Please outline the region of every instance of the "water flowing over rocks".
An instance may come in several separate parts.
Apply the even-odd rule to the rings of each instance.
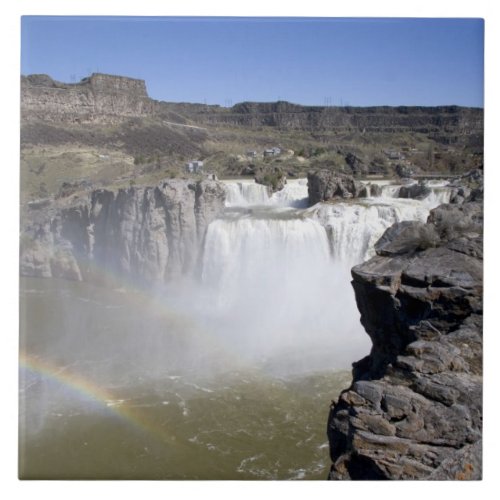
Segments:
[[[377,256],[352,269],[353,285],[362,323],[373,343],[370,354],[353,365],[353,383],[332,406],[328,421],[328,433],[332,466],[329,479],[481,479],[482,387],[482,206],[479,202],[460,205],[442,205],[431,211],[427,224],[419,222],[401,222],[389,228],[375,246]]]
[[[116,190],[99,189],[82,193],[55,201],[43,209],[27,208],[23,217],[24,226],[21,241],[20,271],[23,276],[54,277],[81,280],[100,277],[103,273],[117,274],[142,282],[163,282],[175,276],[188,273],[195,267],[208,224],[224,210],[225,192],[223,186],[216,181],[165,180],[155,186],[133,187]]]

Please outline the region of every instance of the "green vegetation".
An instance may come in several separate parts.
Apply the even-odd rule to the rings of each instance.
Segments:
[[[345,118],[337,119],[344,110],[332,110],[326,119],[327,126],[298,126],[295,122],[288,128],[265,118],[246,122],[246,114],[238,115],[233,121],[231,110],[185,104],[168,104],[169,110],[160,116],[147,116],[92,123],[67,123],[28,121],[22,123],[21,138],[21,181],[22,201],[57,195],[65,182],[83,182],[92,186],[123,186],[156,182],[164,178],[189,177],[185,170],[187,161],[204,160],[204,172],[217,174],[218,178],[252,176],[260,169],[272,171],[277,166],[289,177],[306,176],[308,171],[324,168],[350,172],[391,176],[398,163],[415,171],[451,172],[455,174],[470,170],[482,164],[482,138],[475,134],[457,136],[454,127],[428,125],[411,128],[395,125],[399,115],[394,109],[373,111],[380,114],[381,127],[369,129],[352,126]],[[282,152],[279,156],[263,158],[263,150],[279,146]],[[358,112],[361,122],[368,111],[351,109],[350,113]],[[277,185],[273,174],[267,174],[269,185]],[[354,168],[345,158],[356,156]],[[276,111],[271,103],[268,107],[272,117]],[[247,156],[247,151],[256,151],[256,157]],[[416,109],[416,116],[427,111]],[[397,159],[391,157],[392,152],[399,155]]]

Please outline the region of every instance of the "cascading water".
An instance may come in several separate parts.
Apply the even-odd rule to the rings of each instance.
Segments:
[[[381,197],[353,200],[305,208],[306,180],[300,179],[287,184],[284,190],[269,196],[265,188],[249,181],[226,181],[227,199],[226,214],[208,226],[203,253],[201,280],[210,298],[209,316],[219,332],[227,332],[230,342],[236,342],[247,356],[273,360],[274,366],[280,363],[275,359],[285,352],[295,351],[295,355],[303,357],[302,368],[308,370],[322,368],[324,362],[329,366],[348,367],[351,360],[361,356],[369,349],[368,337],[362,329],[350,284],[350,267],[374,255],[373,245],[386,229],[394,223],[406,220],[426,221],[430,208],[438,204],[447,191],[444,187],[434,186],[430,196],[423,201],[396,198],[400,185],[384,184]],[[329,350],[328,361],[319,362],[312,351]],[[348,348],[351,358],[345,355]]]
[[[451,191],[448,187],[448,181],[442,180],[428,180],[424,183],[430,191],[429,195],[422,200],[425,206],[430,209],[434,208],[443,203],[449,203]],[[384,181],[371,181],[366,183],[370,196],[374,197],[372,185],[377,185],[380,191],[377,197],[380,198],[399,198],[399,193],[402,186],[391,181]],[[404,185],[409,186],[416,184],[418,181],[412,180]]]
[[[266,207],[250,212],[231,212],[224,218],[213,222],[208,229],[204,251],[202,279],[204,284],[212,289],[215,318],[223,331],[229,324],[229,342],[237,342],[247,356],[268,362],[276,367],[283,367],[285,353],[288,358],[295,356],[293,370],[309,370],[318,368],[318,358],[312,358],[328,344],[333,347],[332,339],[335,339],[337,355],[331,351],[321,364],[346,366],[342,355],[356,343],[348,344],[346,335],[351,330],[341,317],[341,309],[331,308],[331,302],[339,285],[339,275],[331,258],[327,233],[318,221],[303,216],[303,211]],[[343,313],[347,308],[356,316],[355,301],[342,297],[334,299],[337,304],[343,303]],[[336,320],[337,328],[332,337],[331,326]]]
[[[227,205],[225,213],[209,225],[200,262],[199,281],[177,281],[164,288],[143,290],[124,286],[112,291],[85,283],[30,279],[21,280],[22,364],[20,375],[20,476],[25,478],[196,479],[325,479],[329,467],[328,448],[324,429],[328,400],[350,384],[349,365],[369,352],[370,340],[362,328],[351,285],[350,267],[371,255],[373,243],[395,221],[426,218],[430,208],[448,194],[445,186],[430,186],[435,195],[421,201],[395,198],[399,186],[391,185],[382,197],[351,200],[307,207],[307,182],[300,178],[289,182],[282,191],[270,195],[266,187],[247,181],[226,181]]]
[[[416,220],[425,222],[429,213],[429,208],[422,201],[395,198],[390,200],[379,198],[370,198],[348,203],[339,203],[331,205],[319,205],[313,213],[329,232],[334,259],[339,260],[349,267],[359,263],[374,255],[374,245],[386,229],[394,223],[409,220]]]
[[[243,206],[267,204],[269,200],[269,194],[267,186],[257,184],[253,181],[241,180],[243,181],[225,181],[226,195],[226,206]]]
[[[226,207],[243,207],[264,205],[303,208],[307,206],[308,202],[308,191],[306,179],[296,179],[294,180],[289,180],[283,189],[275,193],[271,194],[267,187],[256,183],[252,180],[237,180],[225,181],[226,193]]]

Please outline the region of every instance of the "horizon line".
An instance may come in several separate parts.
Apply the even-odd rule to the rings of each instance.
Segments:
[[[249,103],[250,104],[275,104],[282,103],[291,104],[297,106],[323,108],[339,108],[343,109],[348,108],[459,108],[484,110],[484,106],[469,106],[457,104],[438,104],[434,105],[420,104],[396,104],[392,105],[386,104],[376,104],[362,105],[346,103],[344,104],[308,104],[290,101],[278,98],[277,100],[263,101],[248,99],[244,99],[235,103],[236,104],[226,105],[218,103],[211,103],[192,101],[168,101],[154,98],[150,96],[147,87],[147,80],[133,76],[115,74],[96,71],[89,75],[82,77],[79,81],[71,82],[62,81],[54,79],[49,73],[40,73],[20,74],[21,77],[38,76],[48,76],[52,81],[67,85],[75,85],[83,84],[87,80],[94,75],[101,75],[120,78],[124,78],[145,82],[147,97],[152,100],[172,104],[186,104],[206,106],[217,106],[221,108],[230,109],[238,105]],[[325,99],[331,99],[331,96],[326,96]],[[232,99],[226,99],[232,102]]]

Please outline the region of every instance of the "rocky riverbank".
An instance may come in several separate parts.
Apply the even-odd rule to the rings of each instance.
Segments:
[[[353,285],[362,323],[373,343],[370,354],[353,365],[353,383],[332,406],[328,421],[328,433],[332,466],[329,479],[480,479],[482,472],[482,293],[483,273],[482,256],[483,208],[480,202],[471,202],[455,205],[442,205],[432,211],[426,224],[415,222],[406,222],[393,225],[376,244],[376,257],[352,269]]]

